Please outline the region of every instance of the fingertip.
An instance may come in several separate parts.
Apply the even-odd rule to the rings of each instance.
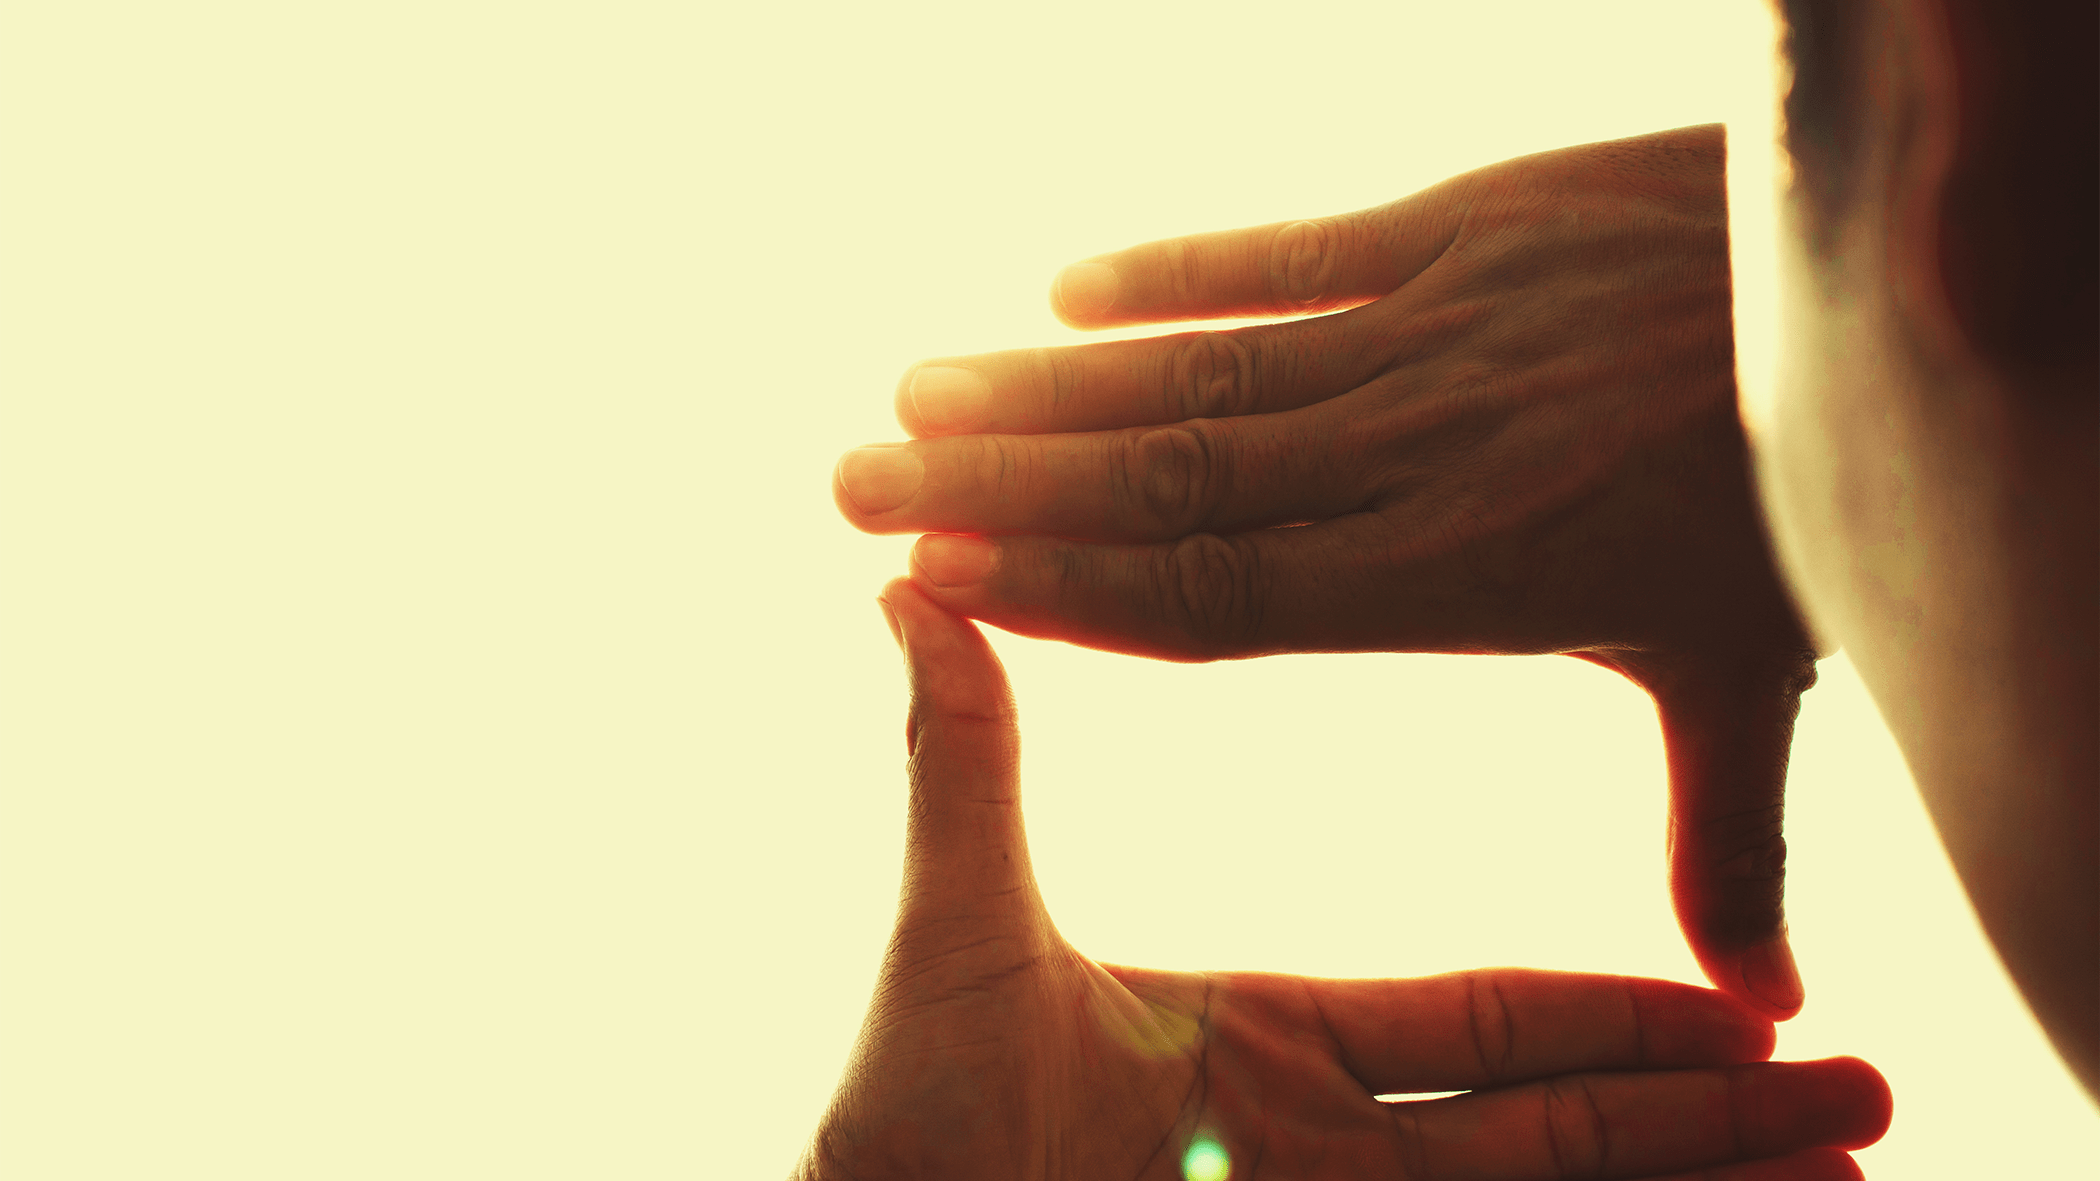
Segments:
[[[1713,988],[1769,1021],[1784,1022],[1800,1014],[1806,998],[1785,933],[1772,940],[1743,951],[1726,951],[1694,940],[1693,951]]]
[[[1776,1030],[1770,1018],[1722,992],[1659,981],[1636,981],[1635,996],[1640,1009],[1644,1065],[1652,1067],[1684,1067],[1744,1064],[1767,1061],[1776,1047]]]
[[[927,433],[924,423],[919,420],[916,403],[912,395],[912,388],[923,363],[906,370],[900,377],[893,393],[893,413],[900,427],[907,437],[914,439],[925,437]]]
[[[924,586],[946,591],[956,591],[978,586],[997,569],[1000,559],[999,546],[987,538],[978,535],[933,533],[924,535],[914,544],[909,561],[916,579],[923,580]]]
[[[1777,1047],[1777,1029],[1772,1019],[1726,995],[1717,992],[1708,994],[1709,1000],[1703,1019],[1710,1042],[1724,1052],[1734,1055],[1738,1062],[1764,1062],[1770,1059]]]
[[[1757,1068],[1756,1082],[1743,1093],[1752,1097],[1742,1111],[1747,1137],[1767,1151],[1816,1147],[1854,1151],[1873,1145],[1886,1134],[1893,1116],[1893,1099],[1885,1079],[1873,1066],[1853,1056],[1777,1064]]]
[[[973,623],[946,611],[910,578],[899,577],[886,584],[879,599],[895,622],[914,692],[937,712],[989,714],[1002,710],[1007,692],[1003,670],[987,640]]]
[[[1799,1013],[1805,1001],[1805,992],[1787,935],[1782,934],[1743,953],[1739,961],[1739,971],[1743,986],[1768,1014],[1776,1021],[1788,1020]]]
[[[917,495],[926,478],[926,462],[905,444],[873,443],[843,453],[833,471],[833,499],[842,514],[858,528],[871,532],[882,531],[880,526],[871,527],[871,521],[908,503]]]
[[[1097,327],[1117,300],[1119,279],[1113,267],[1103,262],[1088,261],[1073,264],[1060,271],[1052,284],[1051,301],[1053,310],[1062,322],[1074,328]]]
[[[1725,1093],[1738,1149],[1748,1158],[1786,1158],[1813,1149],[1856,1151],[1873,1145],[1885,1135],[1891,1123],[1893,1103],[1886,1081],[1872,1066],[1854,1057],[1741,1065],[1727,1068]]]
[[[901,650],[904,645],[903,635],[896,613],[883,596],[877,595],[877,604],[885,620],[888,629],[894,641]]]
[[[990,383],[978,369],[958,365],[923,362],[904,375],[893,403],[899,424],[914,438],[965,433],[981,429],[995,393]]]
[[[899,576],[888,581],[877,597],[899,645],[909,654],[912,639],[919,637],[925,630],[925,618],[929,613],[942,614],[937,605],[930,603],[910,577]]]
[[[1832,1091],[1832,1107],[1850,1116],[1839,1130],[1834,1142],[1836,1146],[1851,1152],[1870,1146],[1885,1136],[1893,1117],[1893,1094],[1885,1077],[1870,1063],[1854,1056],[1842,1056],[1823,1060],[1816,1064],[1826,1068],[1826,1085]]]

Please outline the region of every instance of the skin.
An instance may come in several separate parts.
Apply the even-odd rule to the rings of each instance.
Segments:
[[[1715,1181],[1858,1175],[1840,1149],[1886,1128],[1887,1092],[1863,1063],[1748,1064],[1698,989],[1504,970],[1429,981],[1309,981],[1251,974],[1170,974],[1093,964],[1057,937],[1026,868],[1010,700],[980,636],[939,609],[1099,647],[1182,660],[1312,650],[1564,651],[1618,667],[1654,693],[1672,752],[1673,885],[1689,938],[1715,981],[1771,1016],[1789,1013],[1758,985],[1792,979],[1742,951],[1743,915],[1779,916],[1772,874],[1787,728],[1814,644],[1779,580],[1740,475],[1745,445],[1716,412],[1713,285],[1717,142],[1702,170],[1698,129],[1511,162],[1367,214],[1150,244],[1069,269],[1053,296],[1069,321],[1093,325],[1356,308],[1338,316],[1232,334],[937,361],[906,375],[899,417],[917,440],[842,460],[836,491],[848,519],[872,531],[934,530],[884,600],[914,676],[912,837],[897,929],[857,1052],[799,1177],[1178,1176],[1177,1151],[1210,1135],[1233,1157],[1232,1177],[1691,1175]],[[2096,617],[2100,488],[2091,340],[2038,366],[1988,345],[2002,312],[1974,264],[2005,226],[1948,197],[1998,168],[1987,152],[2007,109],[1957,29],[1987,9],[1939,0],[1883,0],[1871,7],[1864,153],[1837,215],[1793,203],[1789,345],[1773,428],[1757,444],[1764,505],[1817,634],[1845,642],[1901,745],[1987,931],[2072,1069],[2095,1088],[2100,831],[2095,818]],[[1722,833],[1748,815],[1770,819],[1747,874]],[[1474,1093],[1394,1109],[1372,1096],[1409,1087]]]
[[[1693,951],[1714,985],[1778,1020],[1794,1014],[1803,998],[1784,930],[1782,805],[1787,753],[1800,693],[1813,683],[1815,651],[1764,542],[1735,398],[1721,129],[1701,127],[1552,152],[1487,167],[1373,211],[1142,245],[1068,268],[1053,294],[1065,319],[1085,327],[1348,308],[1338,314],[1222,332],[926,361],[904,379],[898,417],[916,440],[850,452],[834,483],[840,510],[863,530],[932,532],[914,550],[912,578],[943,607],[1017,632],[1165,659],[1200,660],[1303,651],[1563,652],[1617,669],[1650,691],[1662,723],[1670,770],[1669,869],[1673,900]]]
[[[1857,163],[1851,200],[1831,217],[1812,207],[1805,187],[1793,193],[1785,272],[1792,316],[1773,429],[1758,444],[1759,466],[1779,546],[1819,627],[1843,642],[1896,738],[1983,926],[2042,1025],[2090,1093],[2100,1097],[2100,753],[2096,746],[2096,615],[2100,489],[2091,338],[2064,363],[2022,372],[1984,355],[1973,271],[1960,266],[1956,247],[1987,250],[2003,219],[1972,225],[1946,196],[1976,168],[1994,126],[1987,71],[1961,57],[1960,5],[1893,0],[1870,6],[1872,61],[1858,66],[1870,153]]]
[[[933,360],[905,377],[898,417],[918,441],[849,454],[834,489],[847,518],[869,531],[937,530],[914,549],[913,578],[944,606],[1019,632],[1170,660],[1318,650],[1567,652],[1620,669],[1655,696],[1671,761],[1671,889],[1687,939],[1714,984],[1782,1019],[1803,999],[1782,932],[1780,804],[1791,722],[1817,653],[1843,642],[1897,739],[1985,929],[2043,1026],[2090,1093],[2100,1098],[2100,802],[2096,416],[2090,206],[2057,197],[2091,159],[2090,114],[2091,10],[1953,0],[1878,0],[1864,6],[1845,117],[1856,121],[1841,209],[1792,200],[1789,341],[1774,428],[1759,443],[1762,505],[1745,491],[1729,360],[1719,132],[1699,128],[1509,161],[1365,213],[1152,243],[1069,267],[1052,298],[1081,327],[1353,308],[1285,325],[1109,345]],[[2048,34],[2007,55],[1992,32],[2046,21]],[[1759,523],[1761,506],[1785,559],[1781,581]]]
[[[1003,673],[980,633],[898,579],[881,600],[910,670],[910,807],[900,912],[864,1028],[839,1089],[795,1175],[798,1180],[1182,1179],[1188,1149],[1208,1141],[1229,1157],[1233,1181],[1379,1177],[1413,1181],[1525,1181],[1576,1177],[1740,1181],[1833,1181],[1861,1176],[1845,1150],[1870,1144],[1887,1129],[1891,1104],[1881,1077],[1857,1059],[1771,1064],[1772,1024],[1716,992],[1655,980],[1502,969],[1410,980],[1325,980],[1261,974],[1165,972],[1095,963],[1061,939],[1034,884],[1020,812],[1016,718]],[[1401,1104],[1378,1102],[1378,1094],[1454,1090],[1470,1094]]]

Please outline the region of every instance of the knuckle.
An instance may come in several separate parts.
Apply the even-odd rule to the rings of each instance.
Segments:
[[[1630,1042],[1629,1053],[1630,1058],[1636,1065],[1645,1065],[1650,1062],[1650,1018],[1647,1006],[1642,1003],[1642,985],[1632,977],[1620,977],[1628,1015],[1627,1036]]]
[[[1201,252],[1194,249],[1183,239],[1170,239],[1159,244],[1156,259],[1159,271],[1172,298],[1178,303],[1193,300],[1202,289]]]
[[[1040,391],[1040,422],[1050,421],[1077,401],[1085,392],[1082,388],[1084,368],[1069,349],[1043,347],[1029,350],[1027,367],[1034,379],[1030,384]]]
[[[1398,1145],[1402,1165],[1400,1176],[1411,1181],[1430,1178],[1435,1175],[1427,1147],[1428,1138],[1423,1129],[1415,1104],[1407,1103],[1386,1104],[1386,1113]]]
[[[1555,1176],[1566,1181],[1604,1177],[1609,1154],[1608,1128],[1602,1112],[1585,1078],[1579,1075],[1547,1082],[1542,1088],[1543,1119],[1555,1166]]]
[[[1732,1154],[1741,1159],[1766,1146],[1767,1138],[1758,1126],[1758,1113],[1762,1106],[1756,1100],[1748,1073],[1739,1069],[1722,1071],[1726,1108],[1729,1115],[1729,1126]]]
[[[1170,356],[1165,392],[1167,414],[1182,419],[1237,416],[1252,413],[1255,408],[1255,351],[1250,333],[1215,331],[1190,334],[1180,339]]]
[[[1036,549],[1035,558],[1047,575],[1049,584],[1059,589],[1059,607],[1069,607],[1065,595],[1097,594],[1111,585],[1111,579],[1098,547],[1061,544]]]
[[[1512,1075],[1515,1041],[1512,1015],[1503,992],[1499,975],[1492,970],[1477,970],[1466,973],[1468,1019],[1474,1048],[1482,1076],[1491,1087],[1500,1085]]]
[[[1218,469],[1211,434],[1200,421],[1148,430],[1132,439],[1124,453],[1119,484],[1133,524],[1143,534],[1170,536],[1203,528],[1215,499],[1215,486]]]
[[[948,442],[972,448],[964,463],[957,465],[964,471],[972,473],[980,495],[995,503],[1007,503],[1021,498],[1025,495],[1032,468],[1029,451],[1021,440],[1003,435],[976,435],[959,437]]]
[[[1293,223],[1277,233],[1271,244],[1269,263],[1269,285],[1272,296],[1280,303],[1307,305],[1322,301],[1332,290],[1340,253],[1337,228],[1331,222],[1310,220]]]
[[[1708,844],[1712,872],[1720,881],[1746,884],[1777,882],[1784,879],[1787,855],[1787,843],[1783,834],[1783,806],[1773,805],[1708,820],[1705,836]]]
[[[1778,692],[1793,714],[1798,714],[1799,698],[1818,684],[1819,676],[1816,653],[1805,635],[1798,635],[1799,644],[1790,645],[1779,655]]]
[[[1782,807],[1774,805],[1705,820],[1699,835],[1704,847],[1696,865],[1711,899],[1707,906],[1706,934],[1727,942],[1747,944],[1771,937],[1782,923],[1788,842],[1782,834]]]
[[[1264,606],[1261,592],[1262,582],[1255,550],[1246,543],[1211,534],[1188,535],[1162,552],[1156,577],[1161,622],[1184,638],[1183,650],[1203,660],[1247,654],[1260,630]]]

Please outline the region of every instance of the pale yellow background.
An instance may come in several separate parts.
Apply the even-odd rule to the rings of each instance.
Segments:
[[[779,1177],[843,1064],[887,928],[900,854],[902,676],[872,600],[907,541],[860,537],[835,518],[826,482],[839,450],[894,436],[892,382],[917,356],[1069,340],[1042,298],[1062,262],[1150,237],[1364,207],[1508,155],[1759,111],[1768,33],[1755,3],[1393,3],[1376,4],[167,4],[15,3],[0,20],[0,513],[0,774],[0,1174],[12,1179]],[[1645,699],[1614,676],[1567,659],[1313,658],[1210,667],[1161,666],[996,636],[1023,705],[1034,847],[1051,908],[1074,941],[1099,956],[1152,964],[1400,975],[1500,962],[1695,977],[1662,894],[1660,749]],[[2089,1176],[2100,1136],[1988,955],[1862,689],[1839,658],[1807,701],[1793,780],[1793,925],[1812,1000],[1780,1051],[1869,1057],[1897,1088],[1896,1128],[1865,1160],[1877,1178]]]

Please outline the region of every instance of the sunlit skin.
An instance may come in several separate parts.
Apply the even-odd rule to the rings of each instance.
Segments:
[[[862,449],[841,460],[834,492],[848,520],[873,532],[939,531],[914,549],[912,578],[943,607],[1014,631],[1173,660],[1361,650],[1577,654],[1622,671],[1652,693],[1662,722],[1670,769],[1669,871],[1674,902],[1693,951],[1714,985],[1776,1019],[1793,1015],[1804,999],[1784,930],[1782,800],[1791,728],[1816,657],[1763,538],[1735,402],[1722,131],[1704,126],[1552,152],[1482,169],[1372,211],[1142,245],[1068,268],[1052,296],[1067,321],[1090,327],[1352,308],[1339,314],[1223,332],[930,360],[905,376],[896,405],[913,442]]]
[[[900,578],[882,596],[909,670],[913,696],[906,730],[911,788],[899,915],[864,1027],[840,1087],[795,1175],[799,1181],[1005,1181],[1178,1181],[1198,1175],[1244,1181],[1386,1178],[1402,1181],[1541,1181],[1569,1177],[1820,1181],[1861,1175],[1843,1149],[1866,1145],[1886,1131],[1891,1102],[1881,1077],[1857,1059],[1771,1064],[1772,1024],[1719,993],[1667,981],[1505,969],[1409,980],[1326,980],[1240,972],[1182,973],[1097,964],[1062,940],[1034,884],[1021,817],[1015,713],[1002,670],[982,636]],[[1394,1105],[1377,1094],[1455,1091],[1463,1096]]]
[[[2040,143],[2012,165],[1992,148],[2050,120],[2030,68],[2061,44],[2085,55],[2050,63],[2090,82],[2092,31],[2020,43],[1978,35],[2073,9],[1951,0],[1871,0],[1863,39],[1838,74],[1861,80],[1863,132],[1840,207],[1812,209],[1797,188],[1787,228],[1789,313],[1777,411],[1757,447],[1762,502],[1751,491],[1733,386],[1719,134],[1707,127],[1552,153],[1487,168],[1376,211],[1152,243],[1078,264],[1052,290],[1060,315],[1080,327],[1351,310],[1237,332],[932,360],[905,375],[897,412],[912,441],[849,453],[834,485],[842,513],[871,532],[927,531],[891,601],[915,676],[913,856],[898,931],[859,1051],[805,1163],[808,1176],[1188,1176],[1502,1177],[1684,1173],[1721,1096],[1739,1097],[1760,1067],[1718,1060],[1665,1072],[1650,1056],[1592,1076],[1658,982],[1616,1009],[1595,978],[1507,972],[1434,981],[1326,982],[1232,973],[1189,976],[1096,966],[1058,939],[1028,879],[1012,779],[1011,713],[978,637],[934,607],[1030,634],[1173,660],[1336,650],[1567,652],[1619,668],[1655,696],[1671,757],[1673,894],[1689,940],[1714,983],[1769,1018],[1791,1015],[1803,997],[1782,937],[1779,808],[1791,722],[1817,653],[1843,642],[1890,723],[1986,929],[2042,1024],[2088,1089],[2100,1089],[2100,792],[2096,792],[2100,595],[2100,415],[2096,415],[2090,242],[2057,223],[2084,269],[2060,267],[2023,239],[2024,193],[2061,189],[2066,159],[2090,167],[2092,133]],[[1885,1127],[1887,1096],[1864,1063],[1761,1068],[1787,1097],[1759,1109],[1845,1121],[1704,1178],[1856,1176],[1838,1147]],[[1484,994],[1545,997],[1547,1041],[1581,1048],[1513,1075],[1461,1082]],[[2039,292],[2081,313],[2055,338],[2002,330]],[[1397,1108],[1375,1103],[1400,1078],[1475,1094]],[[1818,640],[1793,606],[1759,521],[1763,510]],[[1570,1157],[1570,1147],[1645,1145],[1641,1162]],[[1600,1084],[1623,1088],[1624,1106],[1565,1117]],[[1476,1119],[1508,1121],[1492,1136],[1441,1133]],[[944,812],[944,782],[964,783],[964,813]],[[1691,990],[1652,994],[1668,1007],[1703,1004]]]

